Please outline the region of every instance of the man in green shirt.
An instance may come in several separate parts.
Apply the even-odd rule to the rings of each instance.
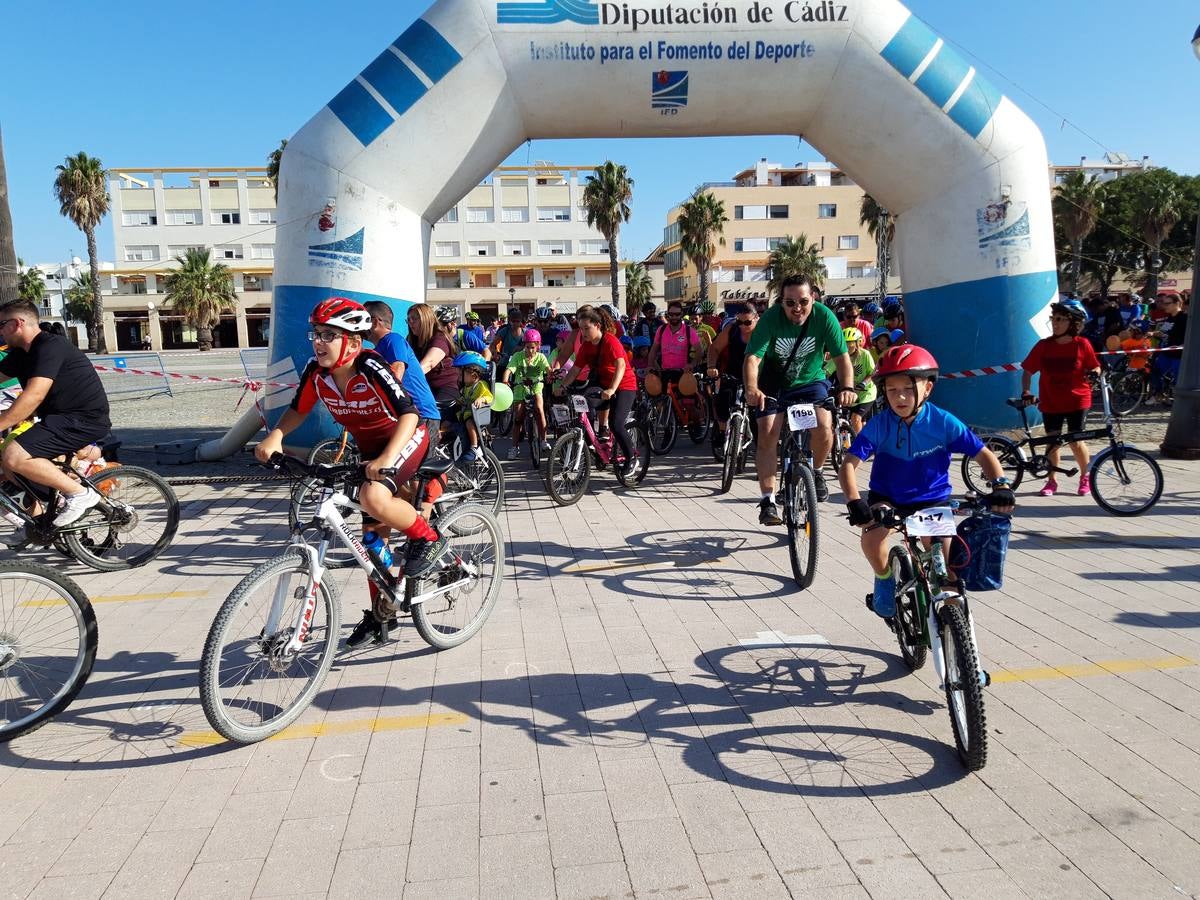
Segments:
[[[782,522],[774,499],[780,430],[786,420],[788,406],[797,403],[817,403],[829,397],[829,384],[824,377],[824,356],[827,351],[835,365],[840,403],[849,406],[855,403],[853,370],[840,324],[832,311],[815,301],[812,281],[806,277],[793,277],[783,280],[779,301],[762,316],[747,345],[743,372],[747,405],[758,411],[757,471],[761,494],[759,522],[765,525],[778,525]],[[830,411],[817,407],[818,426],[810,434],[818,501],[828,499],[828,490],[821,472],[833,441]]]

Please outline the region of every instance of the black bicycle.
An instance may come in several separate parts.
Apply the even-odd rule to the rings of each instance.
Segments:
[[[998,458],[1013,489],[1017,488],[1026,474],[1043,480],[1054,474],[1075,475],[1078,469],[1051,466],[1043,449],[1078,441],[1106,439],[1110,445],[1092,459],[1089,469],[1091,496],[1103,510],[1117,516],[1136,516],[1150,509],[1159,499],[1163,491],[1163,474],[1157,462],[1145,452],[1124,443],[1121,438],[1119,421],[1112,410],[1108,375],[1102,370],[1099,380],[1104,422],[1103,427],[1034,438],[1028,418],[1027,406],[1037,403],[1036,399],[1009,399],[1005,402],[1019,412],[1025,437],[1018,442],[1000,435],[987,436],[983,442]],[[989,490],[982,468],[971,458],[963,457],[962,476],[969,490],[982,495]]]
[[[787,530],[789,554],[794,579],[799,589],[807,589],[813,583],[819,551],[819,523],[814,464],[810,441],[810,432],[818,426],[816,408],[832,410],[835,404],[834,398],[830,397],[822,401],[793,403],[779,413],[786,417],[780,432],[779,458],[780,462],[784,524]]]
[[[541,395],[542,385],[526,379],[518,385],[524,389],[524,398],[520,404],[523,411],[521,433],[513,435],[513,445],[514,451],[522,439],[527,442],[529,459],[535,470],[540,467],[542,456],[542,437],[538,428],[537,400]]]
[[[724,494],[730,490],[735,475],[744,472],[750,447],[753,439],[752,417],[745,401],[744,387],[730,376],[722,375],[721,380],[738,384],[725,430],[721,432],[723,439],[719,442],[720,448],[721,473],[718,494]],[[718,433],[714,418],[713,434]]]

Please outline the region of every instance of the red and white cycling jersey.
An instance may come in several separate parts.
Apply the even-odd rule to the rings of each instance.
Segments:
[[[319,366],[314,358],[308,362],[290,407],[307,415],[319,399],[325,405],[335,420],[352,434],[365,459],[371,459],[382,451],[394,432],[402,415],[417,413],[417,408],[383,358],[372,350],[362,350],[354,361],[354,373],[347,385],[345,396],[340,392],[330,372]]]

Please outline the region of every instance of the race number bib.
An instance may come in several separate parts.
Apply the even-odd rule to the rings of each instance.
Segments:
[[[956,534],[953,510],[949,507],[931,507],[918,511],[906,519],[906,528],[909,535],[919,537],[952,536]]]
[[[588,404],[587,400],[584,396],[577,394],[571,396],[572,407],[575,411],[582,414],[588,412]]]
[[[817,419],[814,405],[810,403],[801,403],[793,405],[788,408],[788,418],[790,429],[794,431],[802,431],[811,430],[817,427]]]
[[[565,404],[554,404],[551,408],[551,414],[557,426],[564,426],[568,424],[570,420],[570,411]]]

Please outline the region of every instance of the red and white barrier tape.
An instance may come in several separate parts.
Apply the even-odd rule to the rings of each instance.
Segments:
[[[1019,362],[999,365],[991,366],[951,373],[940,373],[939,377],[945,379],[956,379],[978,377],[999,374],[1007,372],[1017,372],[1023,370]],[[1172,350],[1181,350],[1180,346],[1127,351],[1106,351],[1096,354],[1100,356],[1120,356],[1145,355]]]

